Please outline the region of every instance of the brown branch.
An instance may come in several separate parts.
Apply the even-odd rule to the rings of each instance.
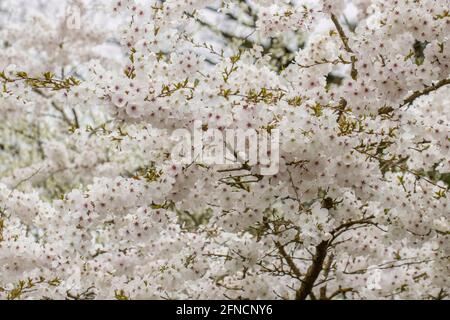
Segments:
[[[331,267],[334,257],[334,256],[335,255],[331,254],[328,259],[324,267],[324,278],[326,282],[331,268]],[[320,295],[320,299],[323,300],[327,299],[326,296],[327,289],[327,285],[326,284],[320,288],[319,291]]]
[[[296,278],[301,279],[302,275],[302,274],[296,265],[291,256],[289,256],[285,250],[284,246],[279,242],[277,241],[275,244],[282,257],[285,259],[288,265],[296,277]]]
[[[332,294],[330,296],[328,299],[331,300],[337,296],[341,294],[344,295],[346,294],[344,293],[350,292],[354,292],[354,289],[352,288],[341,288],[341,287]]]
[[[72,113],[74,117],[74,122],[73,124],[76,129],[79,129],[80,127],[79,118],[77,113],[75,109],[76,108],[72,108]]]
[[[316,247],[316,251],[313,257],[313,261],[310,267],[309,267],[305,276],[303,279],[300,289],[296,293],[296,300],[304,300],[311,294],[314,284],[323,268],[324,261],[326,257],[327,253],[328,245],[328,241],[323,241]]]
[[[346,51],[350,53],[354,53],[352,49],[349,47],[348,43],[349,39],[345,33],[340,23],[339,22],[337,17],[333,14],[331,14],[331,19],[335,26],[337,30],[343,44]]]
[[[60,113],[64,122],[71,127],[74,126],[74,125],[66,113],[63,108],[57,105],[56,102],[52,101],[51,103],[52,107]]]
[[[337,17],[333,14],[331,14],[331,19],[333,22],[337,30],[345,49],[348,53],[352,54],[351,59],[351,70],[350,75],[353,80],[357,80],[358,76],[358,71],[356,68],[356,63],[358,59],[354,53],[354,52],[350,47],[348,43],[349,39],[345,33],[343,28],[339,22]]]
[[[345,271],[344,269],[344,274],[363,274],[371,270],[384,270],[389,269],[400,268],[406,266],[416,265],[421,264],[433,262],[435,260],[429,259],[426,260],[418,261],[403,262],[398,264],[395,263],[399,261],[391,261],[390,261],[380,264],[376,266],[373,266],[352,271]],[[415,258],[405,258],[407,259],[399,260],[402,261],[409,260]],[[444,257],[444,259],[448,259],[450,257]]]
[[[193,19],[202,26],[207,28],[213,32],[224,38],[224,39],[229,41],[240,40],[242,41],[242,46],[246,47],[247,48],[252,48],[254,43],[252,41],[248,40],[248,37],[242,37],[231,33],[227,31],[222,30],[216,26],[213,25],[194,16],[193,14],[185,12],[184,14],[188,17]]]
[[[370,216],[359,220],[352,220],[345,223],[339,226],[330,233],[333,235],[332,241],[337,238],[341,233],[342,235],[342,231],[345,231],[353,226],[358,225],[368,224],[369,225],[375,225],[375,223],[371,220],[375,217],[374,216]]]
[[[328,262],[324,267],[324,263],[327,256],[327,251],[333,240],[344,230],[355,225],[360,224],[372,224],[371,219],[374,217],[370,217],[355,221],[351,221],[342,225],[338,227],[332,232],[333,236],[333,239],[329,241],[323,241],[318,245],[312,259],[312,263],[308,269],[302,281],[301,287],[296,293],[296,300],[305,300],[309,296],[311,296],[312,291],[315,285],[315,283],[320,274],[322,270],[325,270],[327,277],[333,259],[331,256]],[[324,289],[321,293],[321,296],[324,297],[325,295]]]
[[[438,82],[437,83],[427,87],[421,91],[417,91],[404,100],[404,102],[399,106],[402,107],[408,105],[410,105],[417,99],[422,96],[427,95],[432,92],[437,90],[442,87],[450,84],[450,79],[445,79]]]

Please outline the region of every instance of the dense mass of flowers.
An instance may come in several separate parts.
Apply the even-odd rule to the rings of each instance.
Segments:
[[[450,199],[448,195],[450,179],[450,2],[446,0],[164,0],[58,0],[34,1],[2,0],[0,8],[0,299],[446,299],[450,288]],[[278,171],[270,175],[261,174],[262,163],[214,164],[197,159],[183,164],[170,157],[177,142],[171,133],[179,129],[191,129],[199,120],[203,130],[250,129],[270,134],[276,130],[280,133]]]

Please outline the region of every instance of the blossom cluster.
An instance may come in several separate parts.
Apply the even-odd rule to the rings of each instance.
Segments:
[[[444,299],[449,297],[450,214],[450,3],[446,0],[349,0],[329,1],[212,0],[16,1],[5,0],[0,3],[0,113],[0,299]],[[209,131],[250,130],[267,135],[280,132],[275,174],[262,174],[265,163],[251,163],[236,152],[234,140],[222,142],[239,163],[207,163],[198,158],[184,164],[171,157],[178,143],[173,134],[180,129],[191,131],[199,121],[203,132],[202,148],[215,148]]]

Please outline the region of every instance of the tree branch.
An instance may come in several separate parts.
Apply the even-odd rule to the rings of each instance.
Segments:
[[[449,79],[445,79],[438,82],[428,87],[427,87],[421,91],[417,91],[407,98],[404,101],[400,106],[401,107],[408,105],[410,105],[417,99],[422,96],[427,95],[432,92],[437,90],[442,87],[450,84],[450,77]]]
[[[349,47],[348,42],[349,39],[345,33],[340,23],[339,22],[337,17],[333,14],[331,14],[331,19],[335,26],[337,30],[343,44],[346,51],[350,53],[354,53],[352,49]]]
[[[316,247],[316,251],[313,257],[313,261],[310,267],[309,267],[305,276],[303,279],[300,289],[296,292],[296,300],[305,300],[312,291],[314,284],[323,268],[324,261],[326,257],[327,253],[328,245],[328,241],[323,241]]]
[[[301,279],[302,275],[302,274],[296,265],[291,256],[288,255],[285,250],[283,245],[280,242],[276,241],[275,244],[282,257],[285,259],[288,265],[294,274],[298,279]]]

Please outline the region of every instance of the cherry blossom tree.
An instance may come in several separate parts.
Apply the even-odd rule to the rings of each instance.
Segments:
[[[0,138],[0,299],[448,299],[450,268],[449,215],[450,151],[450,3],[446,0],[222,0],[100,0],[32,1],[0,0]],[[251,162],[250,134],[278,139],[263,150],[270,163],[260,157]],[[229,161],[210,161],[201,155],[222,146]],[[199,131],[201,148],[188,136],[181,149],[179,132],[190,132]],[[230,139],[215,139],[229,130],[239,133]],[[235,142],[247,134],[242,155]],[[186,162],[176,158],[179,152],[191,154]],[[276,167],[276,172],[266,173],[267,166]]]

